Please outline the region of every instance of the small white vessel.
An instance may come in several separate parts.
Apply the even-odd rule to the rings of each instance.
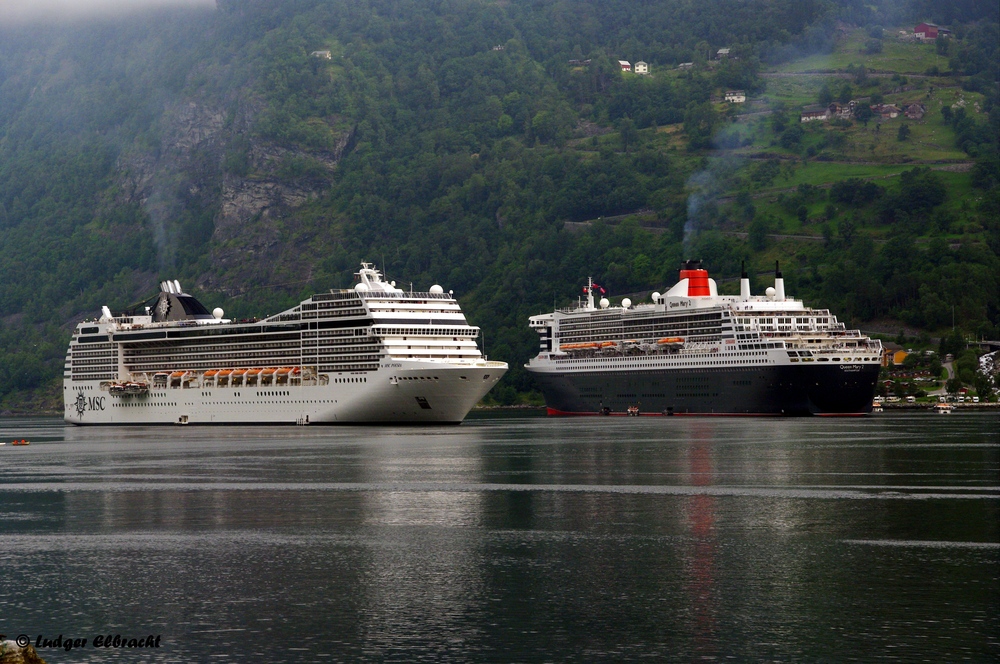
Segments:
[[[951,414],[954,410],[953,406],[947,403],[939,403],[935,405],[934,410],[939,414]]]

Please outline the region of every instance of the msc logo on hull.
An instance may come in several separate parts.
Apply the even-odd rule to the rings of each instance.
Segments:
[[[106,397],[100,396],[85,397],[82,391],[79,391],[75,402],[75,408],[78,417],[83,418],[85,411],[105,411],[105,401]]]

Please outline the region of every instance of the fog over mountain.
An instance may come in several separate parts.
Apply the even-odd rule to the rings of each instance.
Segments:
[[[0,4],[0,22],[15,22],[47,20],[60,20],[103,15],[117,15],[151,8],[168,7],[196,7],[215,6],[215,0],[3,0]]]

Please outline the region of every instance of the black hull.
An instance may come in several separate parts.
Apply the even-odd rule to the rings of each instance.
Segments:
[[[732,368],[718,368],[553,374],[532,372],[544,396],[550,415],[617,415],[636,414],[688,415],[852,415],[870,413],[880,366],[868,364],[816,366],[811,365]]]

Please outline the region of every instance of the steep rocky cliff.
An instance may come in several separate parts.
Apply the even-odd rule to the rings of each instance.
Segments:
[[[208,262],[197,278],[197,286],[234,294],[243,292],[249,284],[268,282],[280,260],[296,248],[281,241],[290,213],[322,195],[353,136],[354,129],[341,129],[332,150],[320,150],[283,146],[260,137],[253,128],[260,104],[244,102],[224,104],[211,100],[188,100],[175,103],[163,111],[159,145],[132,148],[118,160],[119,202],[139,204],[147,213],[157,247],[160,271],[174,268],[183,219],[198,210],[211,225],[200,234],[208,243],[200,249],[207,253]],[[330,118],[331,127],[349,127],[343,118]]]

